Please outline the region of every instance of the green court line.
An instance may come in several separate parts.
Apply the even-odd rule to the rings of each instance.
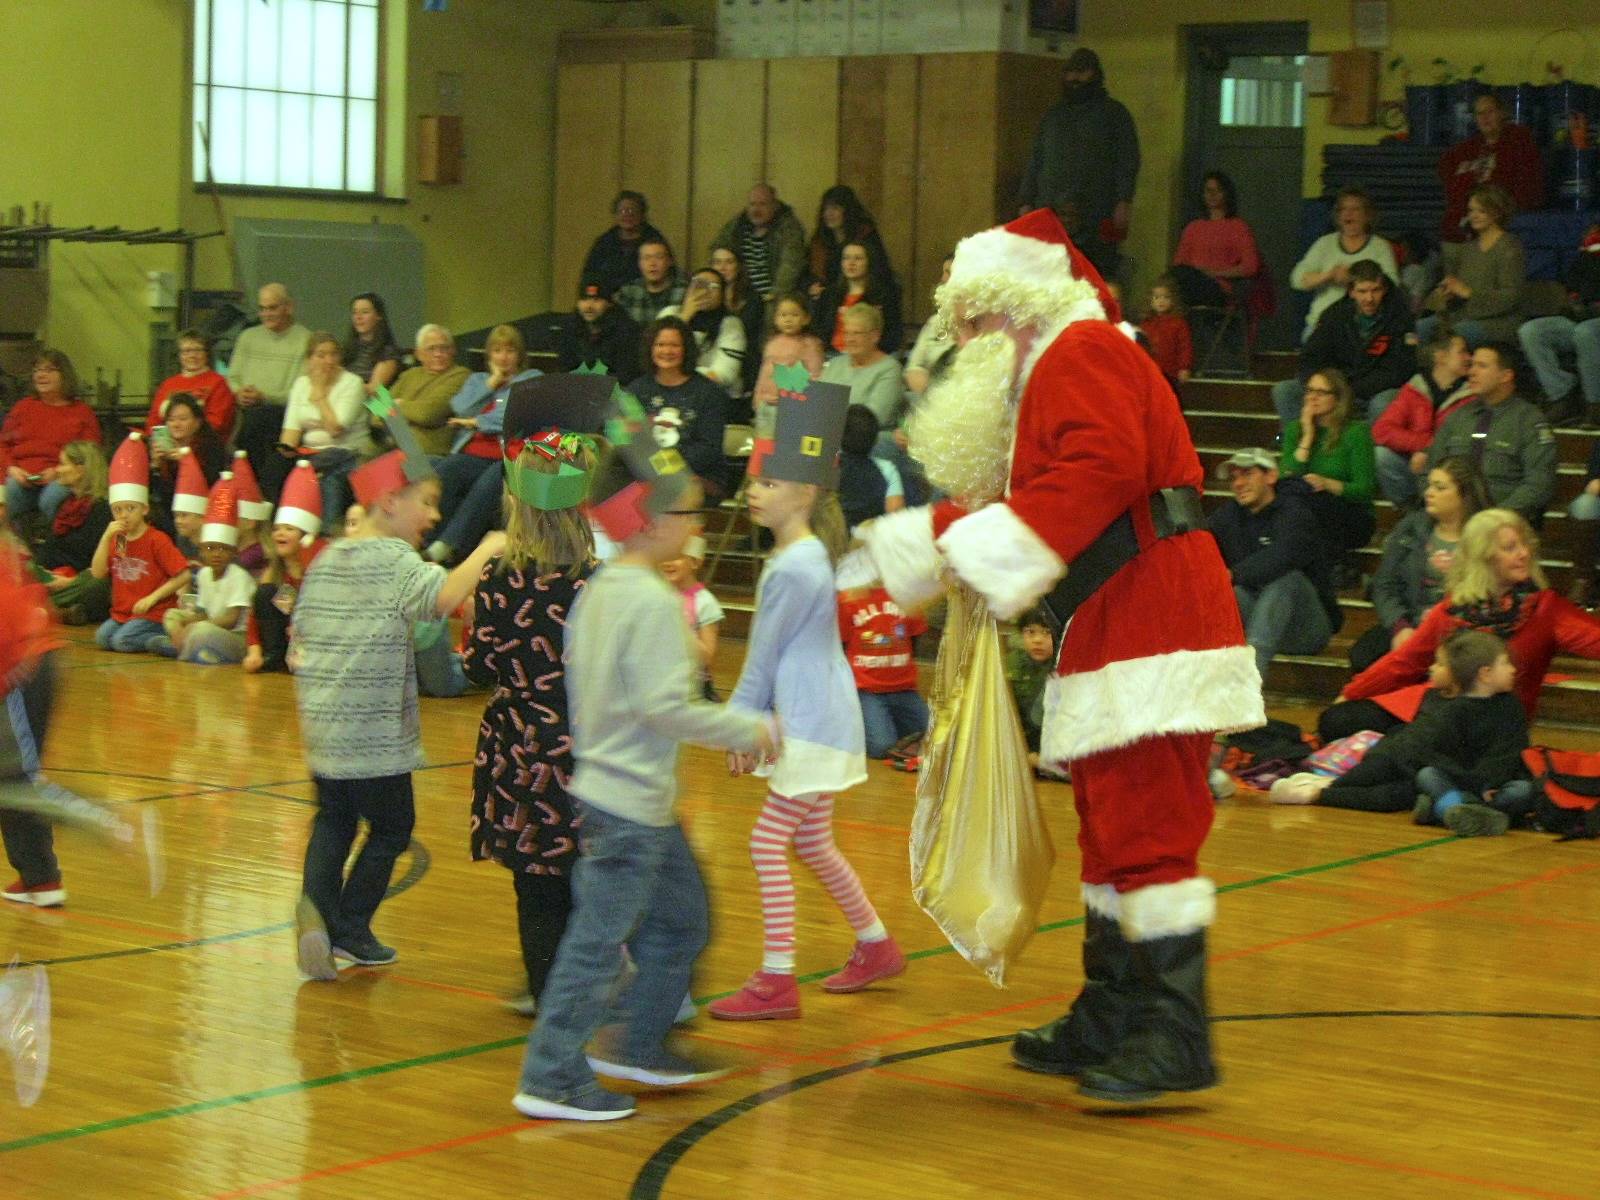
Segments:
[[[251,1091],[44,1133],[0,1143],[0,1155],[183,1116],[194,1115],[339,1084],[358,1081],[406,1069],[425,1066],[526,1045],[525,1035],[342,1072],[309,1080],[295,1081]],[[1369,863],[1458,841],[1451,835],[1223,885],[1218,893],[1237,891]],[[1047,933],[1083,924],[1082,916],[1040,925],[1035,932]],[[956,952],[947,945],[909,952],[907,959],[924,959]],[[812,983],[834,973],[829,969],[798,977],[797,983]],[[734,993],[726,992],[697,999],[701,1005]],[[264,931],[251,931],[247,936]]]

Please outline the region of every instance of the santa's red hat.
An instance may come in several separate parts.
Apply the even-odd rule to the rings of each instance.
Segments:
[[[235,452],[233,468],[234,482],[238,500],[238,512],[241,517],[259,521],[268,520],[273,514],[273,505],[264,499],[246,451],[239,450]]]
[[[1101,275],[1070,239],[1056,214],[1051,209],[1037,209],[1001,226],[965,238],[957,245],[949,281],[937,290],[941,314],[948,320],[959,303],[975,313],[1006,313],[1025,325],[1062,325],[1086,318],[1121,322],[1120,308]]]
[[[149,454],[141,432],[133,430],[114,453],[109,469],[108,501],[113,504],[121,502],[133,502],[148,505],[150,469]]]
[[[275,518],[276,524],[286,524],[299,529],[309,538],[313,538],[320,532],[323,519],[323,509],[319,482],[309,461],[300,458],[284,484]]]
[[[174,513],[184,513],[201,516],[207,511],[208,489],[198,459],[189,447],[182,447],[177,451],[179,462],[173,498],[171,507]]]
[[[224,470],[212,487],[197,544],[216,543],[237,546],[239,537],[238,522],[239,503],[234,474]]]

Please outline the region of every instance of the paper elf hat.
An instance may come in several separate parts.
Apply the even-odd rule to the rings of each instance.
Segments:
[[[510,387],[503,419],[503,439],[508,443],[551,430],[581,434],[599,434],[605,431],[607,420],[615,415],[614,393],[617,382],[607,374],[580,369],[568,374],[547,374],[515,383]]]
[[[508,447],[503,460],[506,488],[518,499],[539,511],[559,511],[575,508],[584,503],[591,475],[571,461],[585,435],[551,429],[527,439],[526,444],[537,455],[557,465],[554,472],[535,470],[523,465],[520,451]]]
[[[275,519],[277,523],[289,525],[301,530],[307,539],[314,538],[321,530],[323,515],[320,484],[310,463],[307,459],[300,459],[285,481]]]
[[[239,537],[238,523],[239,505],[235,478],[231,472],[223,471],[212,487],[197,544],[216,543],[237,546]]]
[[[204,475],[197,458],[189,447],[183,447],[178,450],[179,463],[173,498],[171,505],[173,512],[200,515],[206,514],[208,503],[208,491]]]
[[[658,447],[649,431],[649,420],[637,398],[611,382],[610,414],[605,421],[605,434],[634,482],[607,499],[590,506],[590,513],[610,539],[620,542],[637,533],[656,517],[674,506],[696,479],[676,449]]]
[[[264,498],[246,451],[238,450],[234,454],[233,471],[235,488],[238,498],[238,509],[240,517],[260,521],[272,518],[273,505]]]
[[[114,453],[109,468],[108,502],[112,503],[129,502],[148,504],[150,468],[149,453],[141,432],[133,430]]]
[[[812,380],[805,366],[777,366],[773,374],[779,393],[773,437],[756,441],[747,467],[749,476],[816,485],[829,491],[837,488],[839,477],[839,456],[846,414],[850,404],[849,386]]]
[[[392,397],[386,388],[380,387],[366,403],[366,407],[385,423],[397,448],[352,471],[349,480],[358,502],[368,509],[385,496],[402,489],[437,477],[429,459],[417,442],[408,422],[398,410]]]

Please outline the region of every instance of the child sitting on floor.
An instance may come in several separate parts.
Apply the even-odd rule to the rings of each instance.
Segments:
[[[254,580],[234,559],[238,539],[237,504],[231,473],[223,472],[211,493],[210,504],[197,542],[202,565],[194,574],[196,594],[193,606],[186,602],[166,613],[162,624],[169,640],[157,650],[186,662],[209,665],[241,663],[246,649],[246,630],[255,589]]]
[[[132,432],[113,457],[108,493],[113,519],[102,536],[91,563],[91,572],[99,579],[111,579],[111,616],[96,631],[95,640],[100,648],[127,654],[160,649],[169,644],[160,621],[192,579],[188,561],[169,536],[146,523],[149,509],[149,459],[140,433]]]
[[[724,620],[724,610],[706,585],[698,580],[697,573],[704,559],[705,541],[700,535],[693,535],[688,540],[681,555],[662,563],[662,574],[681,597],[687,622],[692,632],[699,671],[700,689],[705,699],[714,702],[720,701],[710,674],[716,653],[720,623]]]
[[[1055,666],[1057,655],[1054,619],[1041,607],[1036,607],[1022,616],[1007,662],[1007,677],[1028,746],[1030,766],[1040,775],[1054,779],[1064,778],[1063,773],[1039,761],[1046,687]]]

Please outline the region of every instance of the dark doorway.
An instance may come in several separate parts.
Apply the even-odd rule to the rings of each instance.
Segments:
[[[1288,274],[1299,257],[1306,96],[1300,74],[1308,47],[1308,26],[1304,21],[1265,24],[1192,25],[1184,27],[1188,83],[1181,200],[1172,244],[1187,221],[1204,213],[1200,200],[1203,177],[1208,170],[1222,170],[1234,180],[1239,194],[1239,215],[1250,224],[1270,272],[1278,302],[1276,313],[1259,325],[1257,349],[1290,349],[1298,346],[1300,329],[1289,295]]]

